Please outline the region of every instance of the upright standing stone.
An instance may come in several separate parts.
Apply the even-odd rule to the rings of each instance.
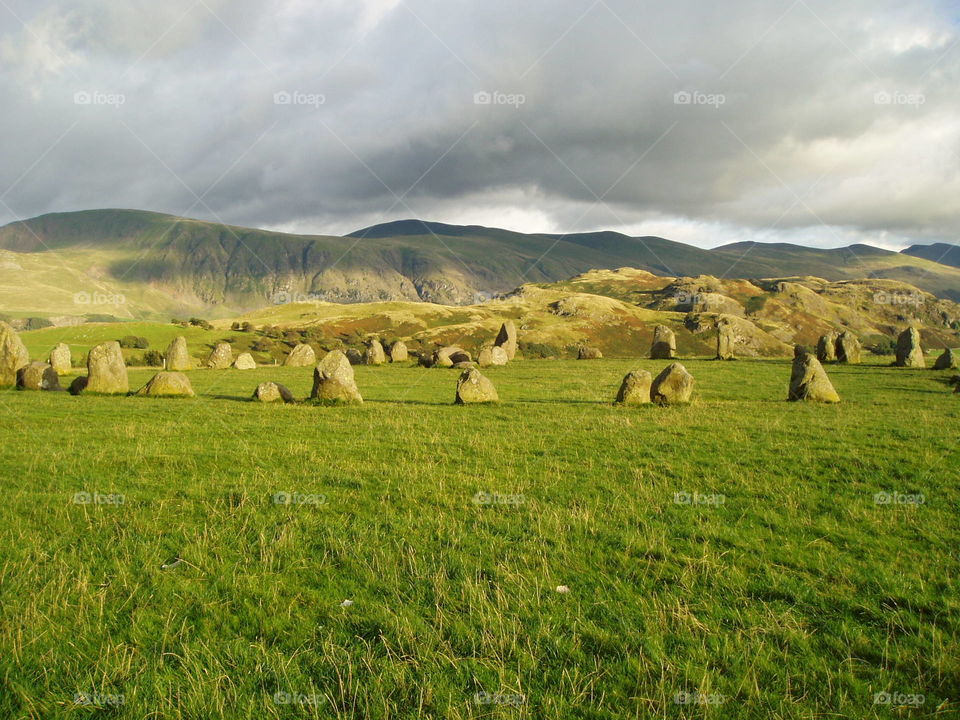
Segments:
[[[190,369],[192,366],[192,362],[188,352],[187,343],[185,336],[177,336],[170,344],[167,349],[165,355],[165,370],[172,372],[177,372]]]
[[[250,353],[241,353],[236,359],[233,364],[233,368],[240,370],[256,369],[256,363],[253,357]]]
[[[615,400],[616,404],[629,405],[634,405],[649,404],[651,401],[651,392],[652,377],[650,373],[644,370],[636,370],[627,374],[623,380]]]
[[[498,402],[498,394],[492,382],[475,369],[466,369],[459,378],[457,384],[455,404],[468,404]]]
[[[41,362],[33,362],[17,371],[17,388],[24,390],[63,391],[59,383],[59,377],[56,371],[49,364]]]
[[[374,339],[369,342],[365,355],[365,364],[370,365],[380,365],[386,363],[386,356],[382,345],[378,340]]]
[[[923,352],[921,346],[921,340],[919,331],[914,327],[910,327],[902,332],[899,336],[897,344],[895,365],[901,367],[914,367],[921,368],[925,367],[925,362]]]
[[[796,346],[788,395],[788,401],[808,401],[830,403],[840,402],[840,398],[818,359],[810,353]]]
[[[509,360],[514,360],[517,349],[517,333],[515,323],[511,320],[507,320],[502,324],[495,341],[495,345],[503,348],[506,353]]]
[[[717,350],[716,359],[721,360],[730,360],[735,359],[735,336],[733,328],[733,323],[725,316],[720,316],[717,321]]]
[[[194,393],[189,377],[182,372],[172,371],[162,371],[155,374],[136,394],[140,395],[158,397],[174,397],[178,396],[193,397]]]
[[[51,351],[49,358],[49,364],[58,375],[70,373],[72,369],[72,359],[69,346],[61,342],[56,345]]]
[[[580,346],[578,350],[578,360],[589,360],[602,359],[603,355],[599,349],[594,347]]]
[[[316,354],[312,346],[308,344],[298,344],[284,359],[284,366],[293,367],[304,367],[313,366],[316,362]]]
[[[363,365],[365,360],[365,355],[355,348],[350,348],[346,350],[345,355],[351,365]]]
[[[837,337],[836,344],[836,360],[841,363],[852,364],[859,364],[861,361],[861,354],[862,350],[860,342],[852,332],[848,331],[844,331]]]
[[[957,354],[951,349],[947,347],[937,359],[934,365],[934,370],[958,369],[958,361]]]
[[[71,386],[71,392],[80,391],[107,394],[124,394],[130,391],[126,366],[119,343],[115,341],[109,341],[96,346],[89,351],[87,359],[87,365],[88,375],[84,378],[77,378]]]
[[[281,401],[285,403],[291,403],[295,402],[294,397],[290,390],[283,385],[272,382],[265,382],[258,385],[253,395],[253,399],[259,402],[266,403]]]
[[[389,353],[390,361],[395,363],[400,362],[405,362],[409,360],[409,354],[407,346],[403,341],[397,340],[390,347]]]
[[[837,352],[839,337],[836,333],[830,332],[820,337],[817,346],[817,355],[818,359],[821,363],[837,361]]]
[[[694,385],[694,378],[682,364],[674,362],[661,372],[652,383],[651,390],[651,400],[658,404],[665,405],[682,404],[690,401]]]
[[[334,350],[326,354],[314,370],[314,383],[311,395],[311,399],[330,404],[362,404],[362,398],[356,385],[353,368],[344,353],[338,350]]]
[[[15,386],[17,382],[17,371],[30,363],[29,354],[24,344],[12,327],[0,320],[0,387],[7,386]]]
[[[477,361],[480,367],[501,366],[508,364],[509,359],[505,350],[500,346],[485,346],[479,352]]]
[[[441,348],[434,353],[432,366],[437,367],[452,367],[455,362],[471,360],[468,354],[461,348],[456,346],[446,346]],[[453,360],[454,356],[458,356],[458,360]],[[465,356],[460,355],[465,354]]]
[[[674,359],[676,351],[676,341],[674,332],[666,326],[662,325],[657,325],[654,330],[654,333],[650,356],[653,359]]]
[[[233,362],[233,354],[231,344],[224,342],[219,342],[214,348],[209,355],[205,364],[208,368],[215,369],[225,369],[230,367]]]

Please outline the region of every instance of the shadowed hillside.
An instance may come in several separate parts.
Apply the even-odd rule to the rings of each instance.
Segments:
[[[281,302],[315,300],[347,303],[401,300],[465,306],[529,283],[557,282],[590,270],[630,267],[669,277],[708,275],[719,278],[821,277],[829,281],[881,278],[907,282],[941,297],[960,298],[960,270],[931,260],[861,245],[831,251],[783,244],[740,243],[709,251],[658,237],[632,237],[613,232],[580,233],[567,235],[527,234],[477,226],[456,226],[412,220],[374,226],[345,237],[294,235],[211,223],[148,212],[125,210],[95,210],[47,215],[0,228],[0,311],[11,315],[53,317],[60,323],[93,315],[129,319],[194,314],[222,318]]]

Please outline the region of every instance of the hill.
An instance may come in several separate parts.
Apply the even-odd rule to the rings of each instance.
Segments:
[[[914,245],[902,251],[904,254],[933,261],[938,263],[955,267],[960,267],[960,246],[944,243],[934,243],[927,245]]]
[[[288,234],[219,224],[137,210],[92,210],[48,215],[0,227],[0,312],[16,317],[39,316],[63,325],[88,319],[152,319],[196,315],[221,319],[278,303],[301,300],[347,303],[382,301],[423,301],[452,305],[468,305],[529,283],[557,282],[594,269],[630,267],[669,277],[767,278],[812,275],[830,281],[878,278],[907,282],[940,297],[960,298],[960,269],[921,257],[861,245],[834,250],[744,242],[708,251],[659,237],[633,237],[613,232],[580,233],[567,235],[519,233],[501,229],[406,220],[370,227],[344,237]]]

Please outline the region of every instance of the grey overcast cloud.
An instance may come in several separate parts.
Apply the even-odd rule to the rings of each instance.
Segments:
[[[917,242],[954,241],[960,228],[960,5],[956,2],[769,0],[634,2],[619,0],[529,2],[409,0],[121,0],[0,0],[0,125],[5,141],[0,173],[0,222],[51,212],[106,207],[137,208],[286,231],[341,234],[375,223],[409,217],[550,232],[608,229],[665,236],[707,248],[738,240],[785,241],[828,247],[864,242],[895,249]]]

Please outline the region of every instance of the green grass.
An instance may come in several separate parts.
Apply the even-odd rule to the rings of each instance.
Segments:
[[[0,718],[583,718],[956,718],[960,700],[960,402],[939,373],[870,366],[827,368],[844,402],[836,407],[785,403],[789,361],[684,362],[698,380],[695,402],[688,407],[623,409],[609,404],[624,373],[637,366],[657,372],[665,361],[524,361],[488,371],[503,401],[497,406],[454,407],[455,371],[405,367],[357,368],[363,407],[261,406],[245,401],[259,381],[279,380],[303,398],[312,384],[310,369],[190,372],[198,398],[178,400],[0,392],[3,443],[0,447]],[[924,705],[906,711],[873,702],[877,692],[925,695]],[[876,505],[877,492],[923,493],[924,505]],[[74,703],[77,692],[124,696],[124,704],[97,708]],[[123,495],[123,504],[73,504],[77,492]],[[524,696],[519,706],[476,704],[477,692]],[[676,504],[680,492],[725,496],[722,505]],[[472,502],[480,491],[520,497],[500,506]],[[277,492],[301,493],[318,504],[273,504]],[[720,704],[676,704],[679,692],[698,692]],[[277,692],[315,698],[316,704],[273,702]],[[131,372],[132,390],[145,383],[150,371]],[[182,565],[160,569],[179,555]]]

